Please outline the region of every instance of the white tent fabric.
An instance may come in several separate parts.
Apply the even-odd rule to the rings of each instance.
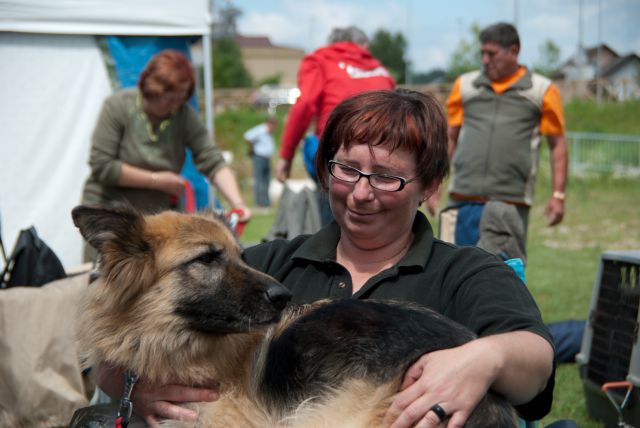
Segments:
[[[8,250],[12,248],[19,230],[34,225],[40,236],[58,255],[66,269],[78,265],[81,260],[81,237],[71,221],[70,210],[80,202],[81,190],[89,171],[87,163],[92,129],[104,98],[112,92],[102,56],[92,36],[77,36],[0,33],[0,58],[5,58],[0,69],[0,92],[2,96],[0,103],[0,214],[2,218],[3,241]]]
[[[210,33],[210,19],[207,0],[83,0],[0,0],[0,31],[7,31],[56,34],[147,35],[205,35]]]
[[[82,186],[89,172],[87,164],[91,134],[103,100],[112,92],[103,59],[92,35],[209,35],[210,29],[209,0],[0,0],[0,95],[0,214],[2,238],[9,252],[12,248],[20,230],[33,225],[41,237],[58,255],[67,270],[81,263],[81,239],[70,218],[70,210],[80,202]],[[205,94],[210,103],[211,89],[205,81]],[[207,113],[207,125],[212,130],[210,109]],[[207,57],[205,61],[206,74],[210,76]]]

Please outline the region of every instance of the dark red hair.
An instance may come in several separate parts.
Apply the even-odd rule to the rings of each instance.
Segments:
[[[193,67],[187,58],[181,52],[174,50],[164,50],[151,58],[142,72],[139,79],[138,86],[143,96],[147,98],[161,95],[174,89],[178,84],[189,83],[189,88],[186,100],[193,94],[195,86],[195,75]]]
[[[329,176],[328,161],[333,159],[338,150],[343,147],[348,150],[353,144],[365,144],[371,147],[381,145],[389,147],[391,152],[398,149],[409,151],[415,155],[416,170],[422,184],[426,187],[436,180],[442,180],[449,172],[447,129],[447,123],[441,107],[434,97],[405,89],[366,92],[347,99],[334,108],[327,121],[315,159],[315,166],[321,186],[327,190]]]

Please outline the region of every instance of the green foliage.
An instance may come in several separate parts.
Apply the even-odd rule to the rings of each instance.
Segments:
[[[427,72],[419,73],[412,74],[411,82],[414,84],[419,84],[440,83],[446,79],[446,71],[442,69],[434,69]]]
[[[283,76],[283,73],[276,73],[276,74],[269,76],[266,77],[257,82],[256,86],[269,85],[276,85],[280,84]]]
[[[230,109],[215,116],[215,126],[216,144],[224,150],[230,150],[234,154],[233,166],[239,179],[241,184],[251,176],[251,160],[248,154],[248,145],[243,138],[243,134],[252,127],[265,121],[269,114],[264,110],[252,107],[240,107],[242,108]],[[273,137],[278,144],[284,124],[287,109],[281,105],[276,111],[276,115],[279,125],[276,129]],[[246,200],[253,200],[250,197]]]
[[[567,129],[573,131],[614,133],[623,134],[640,134],[640,124],[638,121],[638,113],[640,110],[640,100],[631,100],[620,102],[606,102],[598,103],[593,100],[583,99],[574,99],[564,105],[566,124]]]
[[[216,115],[215,120],[216,141],[219,146],[226,150],[230,150],[235,153],[241,151],[245,144],[242,138],[243,133],[250,128],[265,121],[269,115],[266,110],[249,106],[244,106],[233,109],[229,109]],[[274,133],[274,138],[278,143],[283,128],[288,106],[278,106],[275,114],[278,119],[279,124]]]
[[[239,47],[233,38],[227,37],[222,37],[214,41],[212,49],[213,67],[213,81],[214,87],[221,88],[239,88],[250,87],[252,84],[252,79],[245,67],[242,58]]]
[[[446,77],[447,81],[452,82],[460,75],[466,72],[479,69],[482,67],[480,48],[479,35],[482,29],[475,21],[470,27],[471,37],[470,41],[464,38],[459,41],[457,46],[452,53],[450,58],[448,67],[446,71]]]
[[[551,76],[554,71],[558,69],[560,61],[561,50],[558,45],[554,43],[551,39],[546,39],[544,43],[539,48],[539,59],[533,69],[536,72],[546,76]]]
[[[404,35],[400,32],[393,34],[383,29],[379,29],[375,33],[369,45],[370,52],[385,65],[393,76],[397,83],[405,83],[405,72],[408,64],[405,58],[407,43]]]

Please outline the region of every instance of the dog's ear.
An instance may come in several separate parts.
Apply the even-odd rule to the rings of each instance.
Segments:
[[[143,223],[143,216],[131,206],[123,203],[113,203],[108,205],[82,205],[75,207],[72,211],[73,222],[79,229],[82,235],[87,241],[92,246],[100,253],[104,253],[106,242],[112,242],[124,252],[130,255],[148,250],[148,243],[142,239]]]
[[[155,280],[152,249],[145,237],[144,229],[145,223],[144,216],[130,205],[121,203],[112,203],[107,205],[97,205],[91,206],[83,205],[75,207],[72,211],[73,221],[89,244],[96,248],[100,256],[100,272],[107,283],[122,285],[113,295],[119,306],[123,307],[141,291],[150,286]]]

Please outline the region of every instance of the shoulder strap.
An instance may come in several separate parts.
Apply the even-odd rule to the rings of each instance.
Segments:
[[[540,109],[542,108],[542,104],[544,96],[552,82],[551,80],[541,75],[532,72],[531,78],[532,84],[531,88],[519,91],[521,95],[529,100]]]
[[[464,102],[476,95],[480,92],[481,85],[477,84],[477,80],[482,77],[481,71],[475,70],[464,74],[460,76],[460,92],[462,101]]]

